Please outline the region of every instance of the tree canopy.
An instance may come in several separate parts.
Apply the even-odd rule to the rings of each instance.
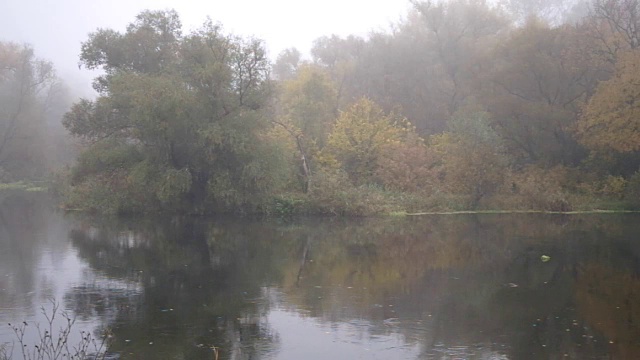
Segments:
[[[640,51],[632,50],[621,56],[616,65],[616,72],[612,78],[599,84],[596,92],[585,108],[582,118],[578,125],[578,133],[582,142],[587,146],[595,150],[604,151],[611,150],[622,153],[640,151]]]
[[[223,33],[220,26],[208,21],[199,29],[183,36],[178,15],[173,11],[145,11],[122,33],[102,29],[94,33],[83,45],[81,59],[87,67],[103,69],[106,74],[96,79],[95,86],[100,95],[96,100],[80,100],[64,118],[64,123],[71,133],[89,141],[92,147],[99,147],[106,143],[137,155],[138,161],[128,164],[117,163],[107,164],[102,160],[91,169],[77,170],[85,176],[76,176],[75,185],[81,188],[96,177],[107,176],[113,192],[131,193],[132,203],[113,203],[113,212],[148,205],[147,201],[135,202],[136,194],[142,190],[148,201],[200,211],[205,204],[215,207],[236,206],[251,206],[262,193],[273,186],[278,176],[268,157],[270,145],[262,140],[260,131],[268,125],[263,113],[269,95],[268,69],[269,65],[262,42],[254,39],[245,39]],[[81,164],[96,163],[86,159]],[[90,150],[84,156],[92,157]]]

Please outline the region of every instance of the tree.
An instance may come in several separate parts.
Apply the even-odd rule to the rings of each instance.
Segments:
[[[429,140],[429,150],[435,153],[438,160],[434,167],[434,172],[440,181],[440,188],[448,192],[469,197],[469,204],[470,208],[476,208],[482,199],[493,194],[503,182],[509,165],[509,159],[499,136],[490,126],[490,117],[488,113],[481,111],[465,110],[458,111],[448,124],[451,131],[432,136]]]
[[[593,55],[614,66],[617,61],[618,55],[629,50],[637,49],[640,45],[640,3],[636,0],[593,0],[583,27],[583,31],[592,41],[589,48]]]
[[[425,39],[432,50],[434,59],[431,65],[433,73],[437,76],[439,88],[443,96],[442,100],[447,104],[448,116],[453,115],[464,102],[466,98],[475,93],[474,88],[478,85],[477,80],[483,69],[488,64],[485,50],[493,46],[503,31],[507,29],[508,22],[505,16],[497,9],[491,7],[486,1],[466,0],[458,0],[445,3],[437,3],[429,1],[421,2],[413,2],[423,24],[422,29],[428,34]]]
[[[406,20],[394,25],[389,32],[373,32],[365,39],[353,37],[340,38],[336,37],[317,39],[312,52],[317,62],[328,68],[337,84],[342,106],[363,97],[371,98],[387,112],[399,112],[410,120],[422,134],[431,134],[446,130],[446,121],[466,99],[481,92],[483,74],[488,73],[492,63],[489,51],[509,27],[509,21],[500,10],[482,1],[465,0],[447,2],[416,1]]]
[[[301,62],[301,55],[300,51],[295,48],[289,48],[282,51],[278,56],[275,63],[273,64],[272,69],[274,75],[277,80],[282,81],[289,80],[294,77]]]
[[[364,98],[353,104],[347,111],[341,113],[335,124],[327,141],[327,145],[323,150],[323,155],[329,158],[329,162],[335,161],[337,166],[346,172],[353,183],[359,185],[373,182],[378,165],[378,160],[390,145],[400,142],[406,133],[407,125],[406,119],[401,118],[394,114],[387,115],[380,107],[369,99]]]
[[[609,80],[600,83],[595,94],[588,103],[577,127],[577,133],[580,140],[585,146],[597,151],[614,151],[620,153],[636,152],[640,150],[640,50],[630,51],[619,57],[614,77]]]
[[[139,160],[125,166],[93,169],[94,176],[77,178],[76,184],[114,176],[120,180],[108,183],[118,187],[111,190],[132,194],[128,199],[136,199],[133,195],[146,194],[137,203],[117,203],[110,208],[114,211],[142,210],[154,204],[190,211],[207,211],[213,209],[250,209],[260,203],[260,199],[279,177],[277,150],[266,141],[261,133],[269,124],[263,113],[269,95],[268,62],[261,40],[244,39],[224,34],[219,26],[208,21],[199,29],[183,37],[179,19],[175,11],[146,11],[141,13],[123,34],[110,30],[101,30],[92,34],[82,47],[81,61],[89,68],[102,68],[107,73],[96,80],[96,88],[101,94],[96,100],[80,100],[65,117],[64,124],[71,133],[98,146],[121,149]]]
[[[50,62],[36,58],[33,49],[27,45],[19,45],[12,43],[0,42],[0,167],[4,173],[3,180],[39,177],[44,175],[45,166],[44,161],[43,133],[46,125],[45,120],[46,102],[52,86],[56,80],[54,69]]]
[[[312,58],[314,63],[325,68],[336,88],[336,102],[338,106],[345,106],[355,101],[361,97],[371,95],[357,90],[362,80],[355,71],[365,69],[358,64],[362,57],[366,42],[363,38],[351,35],[344,38],[333,35],[330,37],[325,36],[319,38],[314,41],[311,51]]]
[[[306,64],[299,67],[294,77],[280,83],[279,104],[279,113],[274,123],[284,129],[294,140],[298,155],[298,160],[304,191],[308,191],[311,180],[312,165],[318,152],[325,145],[328,134],[336,116],[337,110],[337,94],[335,86],[324,69],[316,65]]]
[[[312,65],[303,65],[299,69],[295,77],[281,84],[281,91],[280,100],[282,108],[282,116],[302,131],[303,136],[319,146],[323,147],[333,122],[337,115],[337,94],[336,87],[327,74],[322,68]]]
[[[488,91],[480,98],[488,107],[496,122],[496,129],[507,142],[507,145],[518,158],[521,163],[542,162],[549,164],[567,163],[575,164],[581,160],[583,152],[574,139],[569,129],[576,121],[582,105],[593,91],[602,74],[599,64],[582,51],[583,39],[578,29],[569,25],[553,28],[533,17],[522,27],[513,31],[508,38],[495,49],[495,65],[490,78],[494,91]]]
[[[592,7],[592,11],[591,16],[606,23],[611,31],[618,35],[618,39],[622,41],[629,49],[637,49],[640,45],[640,2],[637,0],[594,0]]]
[[[521,23],[525,22],[527,18],[534,17],[543,19],[547,22],[556,26],[566,23],[572,12],[582,0],[501,0],[500,3],[513,17],[517,22]]]

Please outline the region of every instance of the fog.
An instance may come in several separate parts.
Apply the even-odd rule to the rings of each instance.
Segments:
[[[295,47],[307,53],[314,39],[324,35],[333,34],[344,36],[351,34],[364,35],[371,30],[387,28],[406,14],[410,6],[409,1],[388,0],[371,2],[366,0],[307,2],[292,0],[261,1],[257,0],[225,1],[220,0],[206,1],[188,0],[184,1],[170,0],[100,0],[92,1],[70,0],[2,0],[0,4],[0,40],[31,44],[39,57],[53,61],[59,75],[77,93],[84,95],[94,94],[89,83],[96,73],[78,68],[80,44],[88,39],[88,34],[99,28],[110,28],[122,32],[138,13],[146,9],[174,9],[180,14],[185,32],[198,27],[209,17],[215,22],[221,23],[228,32],[244,36],[254,36],[265,41],[269,55],[273,60],[284,48]]]
[[[364,213],[386,210],[386,191],[402,191],[417,197],[407,204],[418,211],[439,206],[439,201],[428,202],[437,194],[461,198],[454,208],[540,208],[564,211],[576,207],[570,200],[606,197],[633,202],[640,191],[640,132],[637,125],[638,69],[640,62],[640,0],[419,0],[375,2],[356,1],[304,3],[292,1],[252,2],[80,1],[47,2],[33,0],[0,4],[0,181],[39,180],[66,164],[71,168],[58,178],[67,182],[68,206],[108,212],[136,212],[151,208],[205,212],[217,210],[265,211],[277,197],[316,195],[314,212]],[[344,191],[368,204],[369,185],[381,191],[380,206],[349,207],[353,202],[340,203]],[[113,201],[109,194],[126,194]],[[540,182],[556,190],[536,187]]]
[[[95,98],[97,94],[92,85],[93,80],[100,75],[101,70],[91,70],[80,64],[81,44],[89,39],[90,34],[100,29],[112,29],[123,33],[136,15],[145,10],[175,9],[180,16],[184,34],[200,27],[208,18],[222,25],[225,32],[248,38],[253,37],[264,41],[268,57],[272,60],[285,48],[295,47],[308,54],[314,39],[329,34],[344,36],[351,34],[365,35],[373,29],[384,29],[407,13],[410,3],[406,1],[379,1],[372,4],[364,0],[344,1],[333,0],[320,3],[306,3],[292,0],[260,1],[235,1],[117,0],[82,1],[78,0],[5,0],[0,2],[0,45],[12,43],[33,49],[32,61],[42,60],[53,62],[53,72],[46,74],[47,84],[33,89],[33,95],[39,99],[27,114],[20,104],[28,97],[11,95],[13,85],[3,79],[6,92],[1,101],[15,104],[5,106],[0,133],[9,135],[9,148],[17,146],[19,138],[28,135],[29,141],[23,143],[28,147],[38,143],[49,142],[58,144],[55,151],[51,145],[37,156],[23,154],[26,150],[20,150],[18,156],[5,149],[0,157],[20,168],[42,168],[42,164],[50,164],[46,171],[51,171],[63,164],[72,164],[74,149],[78,147],[70,137],[61,140],[65,132],[61,124],[62,116],[72,103],[81,98]],[[25,176],[23,170],[18,177],[1,175],[6,172],[7,164],[0,164],[0,177],[9,182]],[[47,154],[64,161],[54,161],[47,159]],[[57,85],[53,86],[51,75],[55,75]],[[37,108],[40,115],[36,116],[32,110]],[[13,124],[20,124],[15,131]],[[49,129],[42,129],[44,123]]]
[[[174,300],[158,287],[163,276],[152,277],[143,299],[152,306],[143,313],[155,322],[157,310],[190,303],[182,285],[171,279],[182,279],[198,287],[196,297],[207,294],[200,281],[234,251],[223,229],[215,225],[210,235],[195,216],[264,215],[292,227],[292,247],[274,248],[279,260],[291,254],[290,284],[313,284],[313,290],[332,287],[371,289],[367,276],[379,265],[385,300],[393,291],[412,292],[405,284],[391,285],[396,278],[428,279],[405,266],[416,249],[438,254],[424,239],[432,238],[449,253],[433,269],[463,270],[455,260],[469,254],[482,259],[486,233],[498,224],[479,224],[477,213],[553,213],[564,228],[568,214],[587,212],[640,212],[640,0],[331,0],[311,2],[296,0],[208,0],[0,0],[0,196],[36,192],[54,194],[56,207],[66,211],[94,213],[109,224],[117,214],[155,230],[144,237],[178,257],[169,260],[164,254],[132,252],[132,266],[104,256],[102,243],[84,249],[118,271],[144,276],[139,264],[165,259],[169,288],[180,291]],[[387,250],[358,240],[346,248],[330,245],[325,256],[318,251],[318,237],[297,231],[296,217],[322,215],[359,221],[364,218],[456,219],[456,214],[467,214],[475,245],[458,247],[446,231],[461,227],[444,225],[445,232],[424,228],[405,245],[406,226],[398,221],[381,231],[389,238]],[[517,264],[559,265],[552,274],[575,273],[576,265],[561,259],[578,248],[554,249],[545,246],[514,258]],[[241,338],[229,324],[246,324],[236,313],[222,317],[216,303],[211,307],[200,307],[192,320],[206,320],[206,328]],[[226,291],[224,283],[242,284],[240,267],[224,269],[221,281],[223,298],[236,305],[257,298],[239,288]],[[608,294],[627,288],[640,293],[635,275],[625,270],[604,272],[603,278],[623,277]],[[349,255],[336,269],[337,283],[315,278],[311,268],[340,258]],[[376,312],[385,310],[384,325],[398,325],[400,308],[375,300]],[[240,258],[260,267],[262,249],[251,250],[241,233]],[[532,289],[526,281],[496,278],[492,286],[497,290]],[[559,318],[530,312],[514,329],[534,323],[539,348],[541,318]],[[118,244],[131,242],[135,234],[113,228]],[[171,227],[162,235],[151,215],[180,215],[159,220]],[[606,336],[610,345],[622,343],[614,326]],[[175,241],[195,241],[199,244],[183,251]],[[523,238],[522,231],[501,233],[502,238]],[[88,222],[81,226],[93,235],[100,225]],[[193,250],[203,255],[201,264],[191,264]],[[598,223],[597,235],[617,230]],[[116,311],[129,320],[129,302]],[[640,329],[623,329],[633,340]],[[227,347],[231,342],[211,345],[213,351]],[[180,326],[195,334],[189,319]],[[386,254],[397,255],[398,263],[386,261]],[[595,250],[608,256],[613,252],[600,246]],[[196,350],[190,337],[184,351]],[[495,296],[477,293],[493,304]],[[363,239],[374,233],[363,226]],[[81,293],[79,302],[94,299]],[[164,329],[154,326],[145,336]],[[76,314],[90,313],[80,306]]]

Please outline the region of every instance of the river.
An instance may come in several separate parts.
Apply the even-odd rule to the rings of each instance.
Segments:
[[[81,342],[81,330],[98,337],[109,332],[107,359],[209,359],[261,359],[637,359],[640,354],[640,214],[554,215],[444,215],[356,219],[317,218],[285,219],[162,217],[120,218],[62,213],[42,194],[4,193],[0,195],[0,342],[14,359],[23,359],[17,336],[11,328],[27,323],[23,344],[30,350],[39,340],[37,327],[44,330],[55,305],[57,309],[52,332],[66,324],[63,314],[74,321],[67,342]]]

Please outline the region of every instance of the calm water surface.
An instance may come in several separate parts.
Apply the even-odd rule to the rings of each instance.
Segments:
[[[109,352],[115,359],[213,359],[213,346],[218,348],[223,359],[640,359],[640,215],[524,215],[430,216],[413,218],[260,220],[225,218],[148,218],[124,219],[59,213],[40,195],[0,194],[0,343],[16,342],[8,323],[28,322],[30,331],[45,320],[40,308],[50,311],[52,299],[77,320],[72,331],[113,332]],[[35,341],[35,333],[29,333],[26,341]],[[541,255],[551,256],[548,262],[541,261]]]

